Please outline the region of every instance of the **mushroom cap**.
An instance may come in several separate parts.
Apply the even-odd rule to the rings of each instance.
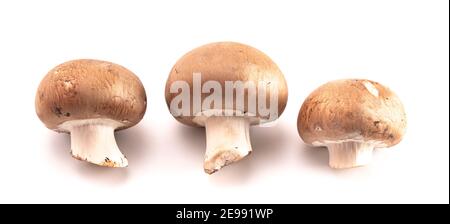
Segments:
[[[137,76],[127,69],[119,65],[110,62],[86,59],[80,59],[66,62],[57,66],[48,73],[41,82],[38,88],[35,100],[36,113],[43,123],[50,129],[63,132],[69,132],[66,130],[62,130],[59,126],[67,121],[90,119],[111,119],[119,122],[118,129],[124,129],[132,126],[138,123],[142,118],[146,110],[146,96],[144,87]]]
[[[376,82],[363,79],[346,79],[328,82],[315,90],[307,97],[300,110],[298,117],[297,125],[299,133],[304,142],[308,144],[318,145],[355,140],[356,141],[373,142],[379,147],[388,147],[397,144],[402,138],[405,132],[407,123],[404,108],[399,98],[390,90],[386,87]]]
[[[225,101],[225,81],[232,81],[253,82],[256,86],[256,94],[255,98],[258,103],[258,82],[267,83],[266,100],[266,105],[269,105],[269,95],[276,89],[278,96],[278,106],[277,111],[279,117],[284,110],[287,102],[288,93],[287,84],[282,73],[276,64],[264,53],[250,46],[234,42],[217,42],[204,45],[192,50],[179,59],[176,64],[172,68],[167,81],[165,91],[166,103],[170,108],[170,102],[178,95],[175,93],[170,93],[170,87],[173,82],[180,80],[187,82],[191,88],[190,103],[191,115],[193,110],[193,97],[192,90],[194,73],[201,73],[201,84],[211,80],[219,82],[222,88],[222,110],[235,110],[236,106],[236,94],[233,95],[234,104],[232,108],[226,108]],[[203,126],[193,121],[195,114],[193,116],[178,116],[174,117],[180,122],[192,126]],[[263,123],[271,121],[276,119],[263,116],[257,111],[255,112],[252,124],[259,122]],[[239,111],[245,114],[248,112],[248,97],[249,91],[245,90],[244,101],[244,111]],[[210,94],[201,94],[201,103],[206,97]]]

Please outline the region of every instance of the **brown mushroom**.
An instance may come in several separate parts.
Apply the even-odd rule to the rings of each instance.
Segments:
[[[174,65],[167,80],[165,92],[166,101],[172,114],[178,121],[187,125],[206,128],[207,147],[204,164],[204,171],[210,174],[231,163],[240,160],[252,151],[249,134],[249,126],[276,120],[283,111],[286,105],[288,95],[286,82],[282,73],[275,63],[266,55],[255,48],[242,44],[231,42],[219,42],[205,45],[188,52]],[[266,110],[269,104],[270,109]]]
[[[84,160],[101,166],[114,167],[126,167],[129,163],[117,146],[114,135],[114,131],[128,128],[138,123],[142,118],[146,110],[146,96],[144,88],[138,77],[124,67],[110,62],[95,60],[82,59],[69,61],[57,66],[48,73],[41,82],[36,95],[35,105],[37,115],[48,128],[58,132],[71,133],[71,152],[74,157],[80,160]]]
[[[297,124],[299,133],[304,142],[316,146],[326,146],[329,151],[329,165],[333,168],[347,168],[364,165],[371,161],[373,148],[390,147],[400,142],[405,132],[407,122],[403,106],[399,98],[390,90],[377,82],[361,79],[334,80],[321,86],[310,94],[303,104],[300,110]]]

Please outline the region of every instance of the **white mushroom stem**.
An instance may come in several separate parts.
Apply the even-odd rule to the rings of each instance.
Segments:
[[[223,167],[232,163],[240,160],[252,151],[249,134],[249,129],[250,123],[248,118],[236,116],[211,116],[206,119],[205,122],[207,145],[204,164],[204,169],[206,173],[211,174],[217,171]]]
[[[327,146],[329,153],[329,166],[333,168],[337,168],[339,169],[344,168],[348,168],[366,165],[371,161],[374,147],[377,145],[375,143],[369,142],[351,141],[346,142],[332,143],[324,144]]]
[[[82,160],[101,166],[112,167],[128,167],[128,162],[117,146],[114,135],[114,131],[118,126],[118,122],[104,119],[94,119],[92,120],[70,121],[63,124],[62,127],[70,132],[71,138],[71,152],[73,157]]]

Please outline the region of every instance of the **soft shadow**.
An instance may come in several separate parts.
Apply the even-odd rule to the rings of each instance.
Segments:
[[[203,158],[206,148],[206,133],[204,128],[200,127],[192,127],[185,125],[177,125],[179,137],[180,135],[182,140],[184,141],[183,145],[185,145],[187,149],[188,148],[193,150],[199,157]]]
[[[66,164],[72,160],[72,158],[70,154],[70,135],[68,134],[63,133],[57,134],[52,133],[49,137],[49,142],[48,144],[51,148],[51,155],[52,157],[58,165],[62,165],[67,166],[64,164]]]
[[[241,185],[246,183],[250,180],[251,176],[250,176],[252,168],[251,163],[251,158],[253,153],[238,161],[225,167],[220,170],[208,176],[209,182],[215,185],[220,186],[232,186]]]
[[[178,156],[177,158],[178,162],[173,163],[171,167],[176,167],[176,169],[189,169],[199,173],[203,172],[203,168],[204,156],[206,148],[206,136],[205,129],[200,127],[193,127],[185,125],[178,124],[172,127],[176,130],[174,142],[175,151],[176,150],[180,152],[175,152]]]
[[[272,127],[253,127],[250,134],[254,153],[253,155],[255,161],[252,163],[256,166],[263,166],[269,169],[272,164],[280,161],[284,154],[287,150],[286,144],[290,143],[287,141],[288,137],[289,127],[281,123],[277,125]]]
[[[210,182],[221,186],[245,184],[249,181],[259,172],[263,172],[267,169],[272,169],[271,166],[275,166],[279,162],[284,155],[287,132],[287,127],[279,123],[278,125],[271,127],[251,127],[250,131],[250,135],[252,147],[252,153],[240,161],[223,168],[216,173],[210,176]]]
[[[222,169],[208,177],[211,183],[222,186],[228,186],[245,184],[252,178],[254,173],[265,169],[269,169],[282,159],[281,158],[284,154],[288,127],[279,123],[278,125],[271,127],[251,127],[250,131],[250,135],[253,152],[241,160],[222,168]],[[204,128],[192,127],[182,125],[178,125],[178,133],[185,147],[194,151],[198,160],[198,169],[202,169],[204,155],[206,148],[206,134]]]
[[[128,168],[111,168],[98,166],[93,164],[82,161],[79,161],[79,164],[77,164],[77,170],[80,175],[84,178],[90,181],[102,184],[109,185],[120,185],[125,183],[128,178],[129,174]]]
[[[298,143],[299,145],[300,150],[298,150],[300,155],[299,156],[301,159],[302,164],[306,164],[313,169],[318,170],[326,170],[328,171],[333,170],[328,166],[329,160],[328,149],[325,147],[315,147],[308,145],[304,143]]]
[[[116,141],[122,153],[128,158],[129,165],[128,169],[132,171],[147,164],[151,155],[152,145],[152,134],[149,128],[143,125],[137,125],[137,126],[124,130],[115,132]]]
[[[60,167],[66,172],[75,172],[79,174],[83,179],[86,179],[92,182],[109,185],[116,185],[123,184],[126,180],[128,176],[128,168],[110,168],[98,166],[84,161],[80,161],[75,159],[71,156],[70,149],[70,134],[51,134],[48,145],[50,146],[52,151],[51,156],[53,157],[55,166]]]

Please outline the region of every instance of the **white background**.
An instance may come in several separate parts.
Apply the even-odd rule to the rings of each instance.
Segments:
[[[65,203],[100,202],[157,203],[449,203],[449,4],[448,0],[434,1],[240,1],[56,1],[15,1],[0,1],[0,94],[2,126],[0,130],[0,203]],[[183,54],[195,47],[214,41],[237,41],[251,45],[265,52],[276,62],[284,73],[289,85],[289,100],[286,110],[275,127],[267,128],[256,127],[251,129],[251,138],[254,151],[248,158],[211,176],[204,174],[202,166],[205,137],[203,130],[187,127],[177,122],[169,113],[164,98],[165,81],[172,66]],[[35,114],[34,99],[39,82],[48,71],[59,63],[76,58],[93,58],[111,61],[127,67],[140,77],[146,89],[149,102],[146,115],[138,126],[115,134],[119,145],[131,163],[127,169],[113,169],[101,168],[72,159],[69,152],[70,140],[68,136],[47,130]],[[298,111],[305,97],[318,86],[330,80],[354,77],[371,79],[391,87],[404,102],[409,120],[407,134],[400,144],[390,149],[378,150],[372,163],[366,167],[344,170],[332,170],[327,166],[328,155],[326,149],[313,149],[304,145],[297,132],[296,125]]]

